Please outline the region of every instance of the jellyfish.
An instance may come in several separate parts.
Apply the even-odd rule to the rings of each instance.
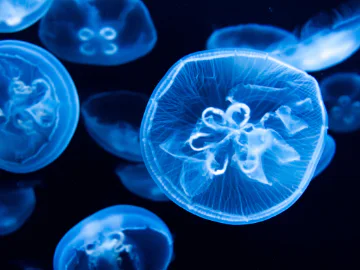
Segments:
[[[170,262],[172,256],[173,242],[171,234],[165,223],[157,216],[148,210],[136,206],[126,205],[118,205],[103,209],[88,217],[83,220],[66,233],[57,246],[54,257],[53,264],[54,270],[97,269],[115,269],[160,270],[165,270]]]
[[[13,189],[0,189],[0,236],[8,235],[18,230],[29,218],[33,212],[36,202],[35,194],[33,188],[17,188]]]
[[[320,174],[328,167],[332,160],[335,154],[336,148],[336,144],[334,139],[329,135],[327,135],[325,139],[325,147],[315,171],[314,178]]]
[[[26,42],[9,40],[0,42],[0,142],[0,168],[7,171],[17,173],[26,173],[38,170],[53,162],[65,149],[73,135],[77,125],[79,116],[79,103],[76,88],[68,72],[56,58],[41,48]]]
[[[166,201],[170,200],[167,197],[156,184],[150,175],[143,163],[138,163],[140,164],[121,165],[116,169],[116,173],[125,187],[131,192],[143,198],[148,199],[154,201]]]
[[[116,156],[125,159],[136,162],[143,162],[140,146],[140,127],[143,114],[147,105],[148,97],[139,93],[127,91],[112,91],[93,95],[84,102],[81,110],[85,125],[90,135],[103,149]]]
[[[336,73],[324,79],[320,84],[320,86],[324,102],[327,108],[329,119],[329,129],[335,132],[340,132],[344,133],[348,132],[352,132],[360,128],[360,75],[356,73],[346,72],[339,72],[341,73]]]
[[[53,1],[53,0],[15,0],[0,0],[0,33],[8,33],[20,31],[31,26],[31,25],[35,23],[42,17],[43,17],[50,7]]]
[[[61,58],[68,61],[82,64],[101,65],[120,65],[135,60],[148,54],[153,48],[157,40],[157,34],[149,12],[143,2],[139,0],[63,0],[61,1],[55,1],[47,14],[40,22],[39,35],[40,39],[45,46],[56,55]]]
[[[144,161],[152,177],[168,197],[186,210],[203,218],[222,223],[238,225],[259,222],[274,216],[291,206],[305,190],[314,173],[324,147],[324,138],[327,133],[326,112],[316,80],[309,75],[262,52],[246,51],[235,49],[218,49],[191,54],[178,61],[168,72],[154,90],[146,109],[140,130],[141,145]]]

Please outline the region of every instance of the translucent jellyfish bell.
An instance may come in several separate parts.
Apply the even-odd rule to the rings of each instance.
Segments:
[[[30,26],[39,20],[48,10],[54,0],[0,0],[0,33],[7,33],[20,31]]]
[[[0,42],[0,149],[0,168],[14,173],[25,173],[35,171],[42,168],[55,160],[66,148],[75,131],[79,116],[79,103],[76,88],[68,72],[58,60],[48,52],[37,46],[25,42],[8,40]]]
[[[118,205],[101,210],[83,220],[66,233],[59,243],[56,249],[53,262],[54,270],[97,269],[123,269],[156,270],[165,270],[170,262],[172,256],[173,244],[171,233],[164,222],[153,213],[143,208],[127,205]]]
[[[103,149],[118,157],[137,162],[143,162],[141,153],[139,136],[142,117],[148,100],[147,96],[139,93],[127,91],[112,91],[93,95],[84,102],[82,106],[82,114],[89,134]]]
[[[321,82],[320,86],[322,93],[324,102],[327,108],[329,117],[329,129],[335,132],[351,132],[360,128],[360,75],[356,73],[336,73],[326,78]]]
[[[153,178],[169,198],[185,209],[201,217],[222,223],[235,224],[255,223],[269,218],[283,211],[292,205],[304,191],[312,177],[322,152],[327,129],[326,114],[318,85],[315,79],[307,74],[275,59],[264,53],[244,51],[232,49],[225,49],[194,53],[178,61],[168,72],[153,92],[144,115],[141,130],[141,145],[145,163]]]
[[[155,45],[157,38],[156,31],[148,10],[142,1],[138,0],[63,0],[59,1],[55,1],[46,16],[41,20],[39,32],[39,36],[44,45],[61,58],[68,61],[82,64],[105,65],[117,65],[126,63],[132,61],[145,55],[151,51]]]
[[[336,150],[336,144],[334,139],[329,135],[327,135],[325,141],[325,147],[315,171],[314,178],[323,172],[330,164],[335,154]]]
[[[13,189],[0,189],[0,236],[7,235],[14,232],[24,225],[33,212],[36,202],[35,194],[33,188],[17,188]]]

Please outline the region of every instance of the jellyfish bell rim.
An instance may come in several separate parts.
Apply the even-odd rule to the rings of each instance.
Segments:
[[[54,162],[57,158],[61,156],[66,149],[75,133],[78,123],[80,115],[80,109],[79,98],[76,87],[69,73],[60,61],[52,54],[39,46],[28,42],[17,40],[0,40],[0,53],[3,48],[15,49],[30,55],[41,60],[42,63],[51,69],[51,72],[57,75],[57,79],[65,86],[66,93],[62,94],[68,99],[66,101],[68,106],[71,107],[72,112],[69,116],[68,121],[59,122],[58,125],[62,125],[63,131],[59,130],[59,126],[56,127],[55,132],[52,136],[58,136],[57,141],[52,146],[48,145],[37,154],[39,155],[43,154],[50,148],[45,156],[41,156],[40,160],[34,163],[36,156],[23,164],[19,167],[17,163],[3,161],[0,167],[1,169],[9,172],[22,174],[27,173],[34,172],[43,168]],[[64,100],[59,100],[59,105],[64,104]],[[60,106],[59,111],[66,109],[62,106]],[[58,96],[62,95],[58,93],[54,90]]]
[[[216,49],[199,51],[185,56],[172,65],[153,91],[146,108],[140,131],[140,142],[143,159],[146,166],[151,176],[168,198],[182,208],[195,215],[205,219],[220,223],[231,225],[243,225],[256,223],[267,220],[283,212],[295,203],[306,189],[310,183],[325,146],[325,137],[328,127],[328,120],[325,106],[323,102],[319,85],[315,78],[304,71],[299,69],[276,58],[265,52],[250,50],[244,50],[233,48],[227,49]],[[205,211],[197,205],[192,205],[190,200],[188,199],[171,185],[164,184],[166,180],[156,171],[160,171],[161,166],[156,162],[152,147],[148,141],[147,136],[150,121],[153,115],[156,110],[157,102],[170,88],[173,80],[183,67],[190,62],[196,62],[227,57],[244,57],[259,58],[269,60],[296,72],[311,80],[316,90],[316,96],[321,112],[321,117],[324,124],[320,129],[319,139],[313,154],[313,159],[312,164],[316,166],[307,166],[301,182],[297,190],[285,200],[278,204],[266,210],[253,215],[239,217],[239,216],[229,214],[219,211]]]
[[[322,159],[320,158],[318,165],[317,164],[316,169],[313,178],[315,178],[318,176],[329,166],[333,159],[335,155],[336,151],[336,142],[332,136],[328,134],[327,133],[325,140],[326,140],[325,143],[323,154],[327,153],[324,151],[327,149],[328,149],[332,150],[329,152],[327,152],[331,154],[325,157],[327,158],[323,159],[326,160],[326,162],[324,163],[320,163],[320,162]],[[322,165],[320,168],[319,165],[322,164]],[[331,147],[328,146],[330,143]]]

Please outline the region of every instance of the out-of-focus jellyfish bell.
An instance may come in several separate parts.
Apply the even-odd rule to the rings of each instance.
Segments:
[[[60,1],[55,1],[46,16],[41,20],[39,34],[41,40],[47,48],[53,52],[59,57],[65,60],[82,64],[105,65],[117,65],[126,63],[132,61],[145,55],[151,51],[156,44],[157,36],[155,28],[149,13],[144,3],[140,0],[62,0]]]
[[[146,107],[148,100],[147,96],[139,93],[127,91],[112,91],[93,95],[84,102],[81,109],[85,124],[89,134],[103,149],[118,157],[137,162],[143,162],[141,153],[139,136],[142,117]]]
[[[144,164],[140,163],[141,164],[127,165],[121,165],[116,169],[116,173],[125,187],[131,192],[143,198],[148,199],[154,201],[167,201],[169,200],[165,194],[164,194],[151,177]]]
[[[48,10],[54,0],[0,0],[0,33],[5,33],[16,32],[24,29],[30,26],[39,20]]]
[[[332,160],[335,154],[336,148],[336,144],[334,139],[329,135],[327,135],[325,141],[325,147],[315,171],[314,178],[320,174],[328,167]]]
[[[335,132],[351,132],[360,128],[360,75],[356,73],[336,73],[324,79],[320,84],[324,102],[327,108],[329,119],[329,129]]]
[[[79,103],[76,88],[68,72],[56,58],[41,48],[26,42],[8,40],[0,42],[0,161],[0,168],[14,173],[25,173],[35,171],[44,167],[56,159],[66,148],[75,131],[79,116]]]
[[[304,191],[312,177],[321,155],[327,130],[326,113],[318,85],[315,79],[304,72],[296,69],[271,57],[267,53],[244,51],[233,49],[201,51],[184,57],[171,68],[153,92],[144,115],[141,130],[141,143],[144,160],[151,175],[167,196],[183,208],[199,216],[218,222],[230,224],[242,224],[259,222],[278,214],[292,205]]]
[[[150,270],[165,270],[170,262],[172,256],[173,246],[173,242],[171,234],[165,223],[161,219],[151,212],[145,209],[139,207],[127,205],[119,205],[106,208],[88,217],[79,223],[66,233],[59,243],[55,252],[53,264],[54,270],[97,269],[127,269]]]
[[[31,215],[35,207],[36,201],[35,194],[33,188],[16,188],[12,189],[0,189],[0,236],[7,235],[14,232],[20,228],[27,220]]]

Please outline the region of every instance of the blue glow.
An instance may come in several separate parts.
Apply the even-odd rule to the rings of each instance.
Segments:
[[[320,84],[321,92],[322,90],[323,99],[327,109],[329,117],[329,129],[335,132],[352,132],[360,128],[360,75],[356,73],[336,73],[324,79]]]
[[[16,231],[26,222],[33,212],[36,202],[35,194],[33,188],[21,188],[17,189],[0,189],[0,236],[7,235]]]
[[[335,154],[336,150],[336,144],[334,139],[329,135],[327,135],[325,141],[325,147],[319,162],[317,166],[315,171],[314,178],[320,174],[328,167],[332,160]]]
[[[0,146],[0,168],[14,173],[25,173],[39,170],[55,160],[65,149],[69,143],[75,131],[79,116],[79,101],[75,86],[68,72],[56,58],[41,48],[26,42],[8,40],[0,42],[0,88],[4,89],[0,96],[0,138],[2,142]]]
[[[0,0],[0,33],[7,33],[20,31],[30,26],[36,22],[42,17],[43,17],[50,7],[53,1],[54,0]]]
[[[304,72],[270,57],[267,53],[244,51],[233,49],[202,51],[184,57],[171,68],[153,92],[144,115],[141,130],[141,144],[144,160],[150,174],[167,196],[180,206],[194,214],[213,221],[230,224],[242,224],[259,222],[278,214],[292,205],[304,191],[312,177],[324,147],[324,139],[327,131],[326,112],[316,80]]]
[[[148,100],[147,96],[139,93],[127,91],[112,91],[93,95],[84,102],[81,109],[87,130],[91,137],[105,150],[118,157],[132,161],[139,162],[143,161],[141,153],[139,133],[142,118]]]
[[[173,242],[171,234],[165,223],[157,216],[151,212],[143,208],[127,205],[118,205],[101,210],[83,220],[66,233],[59,243],[56,249],[53,262],[54,270],[88,270],[92,264],[92,269],[135,269],[162,270],[166,269],[171,260],[173,248]]]
[[[170,201],[167,197],[156,184],[151,177],[144,164],[140,163],[142,164],[128,165],[125,166],[121,165],[116,169],[116,173],[125,187],[131,192],[143,198],[148,199],[154,201]]]
[[[44,45],[62,59],[72,62],[84,64],[101,65],[120,65],[137,59],[149,53],[153,48],[157,40],[157,34],[148,10],[142,1],[138,0],[64,0],[60,1],[55,1],[46,16],[41,20],[39,32],[39,36]]]

